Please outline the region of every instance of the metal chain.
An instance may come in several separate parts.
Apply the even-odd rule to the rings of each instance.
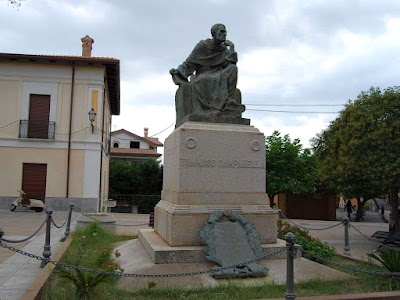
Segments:
[[[169,274],[137,274],[131,273],[113,272],[101,270],[97,270],[73,265],[66,264],[58,261],[53,261],[49,260],[48,263],[52,263],[53,265],[71,269],[77,269],[81,271],[94,273],[95,274],[101,274],[113,276],[124,277],[179,277],[200,275],[213,273],[225,270],[243,266],[254,262],[260,260],[266,259],[270,257],[274,256],[286,250],[286,248],[282,248],[272,253],[267,254],[248,261],[233,265],[229,266],[210,269],[208,270],[192,272]],[[38,256],[15,248],[7,245],[3,243],[0,243],[1,247],[5,248],[17,253],[34,258],[41,261],[46,260],[44,257]]]
[[[325,230],[333,228],[338,226],[342,224],[344,222],[340,222],[334,225],[323,228],[309,228],[296,223],[288,218],[281,212],[280,211],[280,215],[281,215],[287,220],[291,223],[295,225],[304,229],[311,230],[317,230],[315,231],[321,230]]]
[[[24,242],[35,236],[41,229],[46,223],[47,219],[47,217],[44,221],[36,231],[30,236],[21,240],[11,240],[4,238],[5,237],[0,238],[0,241],[4,241],[10,243],[19,243]]]
[[[59,226],[55,223],[53,217],[51,220],[54,226],[58,228],[62,228],[66,223],[68,219],[68,216],[67,216],[64,221],[62,225]]]
[[[363,233],[353,225],[349,224],[349,228],[353,228],[355,230],[364,237],[370,241],[380,245],[382,247],[388,248],[392,248],[393,247],[387,246],[387,245],[380,242],[374,239],[369,237]]]
[[[400,272],[391,272],[373,271],[369,271],[363,270],[350,266],[344,265],[337,263],[325,258],[319,256],[307,251],[302,248],[300,248],[300,251],[328,263],[345,269],[356,272],[361,273],[376,275],[395,276],[396,276],[400,275]]]
[[[278,211],[278,214],[280,214],[287,220],[293,224],[302,228],[309,230],[324,230],[333,228],[341,224],[343,224],[343,221],[340,223],[330,226],[330,227],[314,229],[316,228],[308,228],[296,223],[289,219],[281,212],[279,213]],[[363,233],[355,227],[350,223],[348,224],[349,228],[353,228],[359,233],[363,236],[370,241],[380,245],[381,246],[387,248],[393,248],[391,247],[386,245],[369,237]]]
[[[38,260],[42,261],[46,258],[38,256],[24,251],[5,244],[0,242],[0,247],[2,247],[6,249],[8,249],[14,252],[27,256],[31,258],[34,258]]]
[[[96,270],[67,264],[57,261],[48,261],[48,262],[60,267],[72,269],[76,269],[87,272],[91,272],[95,274],[101,274],[113,276],[124,277],[179,277],[199,275],[208,274],[220,271],[234,268],[246,265],[252,263],[259,260],[266,259],[273,256],[278,254],[286,250],[286,248],[282,248],[279,250],[274,252],[252,260],[245,262],[239,264],[202,271],[182,273],[168,274],[141,274],[113,272],[100,270]],[[375,275],[396,276],[400,275],[400,272],[393,272],[371,271],[362,270],[354,267],[340,264],[314,254],[305,250],[300,247],[299,250],[302,252],[312,256],[323,261],[341,268],[360,273]],[[7,245],[3,243],[0,243],[1,247],[8,249],[12,251],[41,261],[45,260],[45,258],[23,251]]]

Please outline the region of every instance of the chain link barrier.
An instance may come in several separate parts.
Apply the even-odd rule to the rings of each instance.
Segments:
[[[26,241],[34,237],[42,228],[46,223],[47,219],[46,218],[43,222],[35,232],[31,235],[30,236],[20,240],[10,240],[3,237],[0,238],[0,241],[4,241],[10,243],[21,243]]]
[[[81,271],[120,277],[142,277],[148,278],[179,277],[183,277],[207,274],[244,266],[260,260],[265,260],[288,250],[286,248],[282,248],[276,251],[248,261],[224,267],[215,268],[201,271],[167,274],[141,274],[117,272],[113,272],[82,267],[51,260],[47,262],[63,268],[73,269],[77,269]],[[361,273],[373,275],[394,276],[399,276],[400,272],[387,272],[371,270],[373,271],[364,270],[354,267],[338,263],[322,257],[303,249],[302,247],[295,247],[294,251],[298,250],[315,258],[326,263],[351,271]],[[36,259],[43,262],[46,258],[33,254],[32,254],[5,244],[0,242],[0,246],[16,253]]]
[[[342,220],[340,223],[324,228],[311,228],[305,227],[301,225],[296,223],[288,218],[280,211],[277,212],[278,215],[282,215],[284,219],[288,220],[291,223],[295,225],[304,229],[311,230],[325,230],[333,228],[338,226],[342,224],[344,225],[344,223]],[[389,249],[393,248],[370,237],[369,237],[363,233],[353,225],[349,222],[348,226],[350,227],[348,228],[352,228],[368,240],[381,246],[382,247],[389,248]]]
[[[51,220],[54,226],[57,228],[61,229],[66,223],[68,219],[68,215],[63,222],[62,225],[58,225],[55,223],[53,217]]]
[[[327,227],[321,228],[309,228],[296,223],[288,218],[280,211],[278,211],[277,214],[283,216],[283,218],[290,222],[291,223],[301,228],[308,230],[315,230],[315,231],[331,229],[343,224],[343,222],[340,222],[336,224]]]
[[[367,274],[376,275],[392,276],[396,276],[400,275],[400,272],[390,272],[374,271],[370,271],[364,270],[350,266],[341,264],[319,256],[313,253],[307,251],[300,247],[300,251],[316,258],[332,265],[346,269],[350,271]]]
[[[286,251],[286,248],[282,248],[276,251],[248,261],[228,266],[210,269],[202,271],[188,272],[183,273],[163,274],[137,274],[133,273],[113,272],[82,267],[74,265],[71,265],[57,261],[48,260],[47,263],[51,263],[56,266],[63,267],[61,268],[76,269],[86,272],[90,272],[96,274],[100,274],[121,277],[132,277],[153,278],[176,277],[183,277],[210,274],[224,270],[226,270],[244,266],[255,262],[261,260],[267,259],[280,253]],[[9,246],[3,243],[0,243],[0,246],[4,248],[23,255],[42,261],[46,260],[46,258],[26,252],[22,250]]]
[[[393,247],[391,247],[385,244],[378,241],[377,240],[370,237],[369,237],[363,233],[353,225],[349,223],[349,228],[352,228],[368,240],[377,244],[381,246],[382,247],[390,249],[393,249]]]
[[[42,228],[48,219],[46,218],[36,231],[30,236],[21,240],[11,240],[4,238],[0,238],[0,246],[16,253],[30,257],[41,261],[45,261],[59,267],[71,269],[77,269],[81,271],[120,277],[146,277],[151,278],[174,277],[181,277],[207,274],[244,266],[249,264],[275,256],[287,250],[286,248],[282,248],[276,251],[248,261],[233,265],[201,271],[170,274],[137,274],[131,273],[113,272],[101,270],[97,270],[78,266],[66,264],[58,261],[53,261],[38,255],[32,254],[5,244],[2,241],[9,243],[20,243],[28,240],[36,235]],[[374,275],[393,276],[399,276],[400,272],[393,272],[371,271],[364,270],[354,267],[341,264],[319,256],[315,254],[305,250],[301,247],[293,249],[293,251],[299,250],[319,260],[327,263],[350,271]],[[296,223],[287,218],[282,212],[277,212],[287,220],[297,226],[309,230],[325,230],[333,228],[343,224],[342,222],[323,228],[307,228]],[[354,226],[349,223],[349,227],[352,228],[367,239],[384,247],[388,247],[388,246],[367,236]],[[118,226],[139,226],[150,225],[147,223],[145,224],[112,224]],[[65,225],[68,218],[68,216],[60,227],[52,219],[51,221],[57,228],[61,228]],[[101,220],[82,214],[87,217],[96,221],[102,222]]]

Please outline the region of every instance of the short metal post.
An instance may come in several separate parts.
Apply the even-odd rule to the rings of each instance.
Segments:
[[[350,251],[349,236],[348,230],[349,226],[349,218],[347,217],[345,217],[342,222],[344,226],[345,239],[344,250],[344,255],[351,255]]]
[[[392,220],[389,224],[389,229],[387,243],[394,244],[395,244],[394,233],[395,235],[395,222],[393,221]]]
[[[46,227],[45,242],[43,254],[44,259],[41,264],[40,267],[43,268],[46,266],[50,259],[51,253],[50,236],[51,234],[51,223],[53,210],[51,209],[47,209],[46,213],[47,213]]]
[[[150,212],[149,222],[149,226],[153,228],[154,228],[154,212]]]
[[[293,261],[295,253],[296,250],[294,245],[295,241],[295,235],[291,232],[290,232],[285,235],[287,252],[287,268],[286,285],[285,300],[291,300],[296,298],[296,295],[294,289],[294,263]]]
[[[278,218],[280,218],[281,220],[282,216],[282,210],[280,209],[277,210]]]
[[[69,212],[68,217],[66,228],[64,235],[64,239],[67,239],[70,234],[70,228],[72,213],[73,208],[73,204],[70,204],[70,208]]]

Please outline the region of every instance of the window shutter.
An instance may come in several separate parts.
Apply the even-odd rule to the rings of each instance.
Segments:
[[[50,95],[43,95],[31,94],[30,97],[29,123],[28,132],[28,137],[35,138],[48,138],[49,119],[50,107]]]

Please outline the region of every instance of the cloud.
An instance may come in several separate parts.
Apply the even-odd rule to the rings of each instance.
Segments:
[[[87,34],[94,38],[93,55],[119,58],[121,67],[121,116],[113,118],[114,123],[140,135],[145,126],[150,128],[150,132],[167,127],[175,120],[174,100],[176,88],[168,72],[170,68],[175,68],[186,59],[198,41],[210,37],[210,29],[213,24],[222,22],[227,26],[228,38],[233,41],[239,56],[239,86],[245,104],[343,104],[371,86],[387,87],[398,84],[399,73],[400,25],[400,1],[382,1],[378,6],[374,0],[339,0],[333,1],[311,0],[254,0],[250,3],[238,0],[212,0],[206,1],[184,0],[169,1],[159,0],[148,1],[74,0],[37,0],[24,2],[18,11],[6,5],[6,1],[0,1],[0,52],[65,55],[81,55],[81,38]],[[303,114],[245,111],[244,116],[252,119],[252,123],[269,134],[278,129],[294,138],[299,137],[305,145],[311,135],[323,129],[335,115]],[[291,106],[278,110],[337,111],[342,107],[321,108],[317,106],[304,108]]]
[[[305,116],[301,116],[295,117],[288,115],[280,115],[282,116],[266,117],[260,117],[251,119],[251,124],[257,128],[267,136],[271,135],[276,129],[280,132],[282,136],[288,134],[292,140],[297,138],[299,138],[304,148],[311,148],[311,139],[316,136],[317,133],[320,133],[321,129],[326,127],[334,118],[321,115]],[[288,122],[288,118],[295,119],[295,122]]]

